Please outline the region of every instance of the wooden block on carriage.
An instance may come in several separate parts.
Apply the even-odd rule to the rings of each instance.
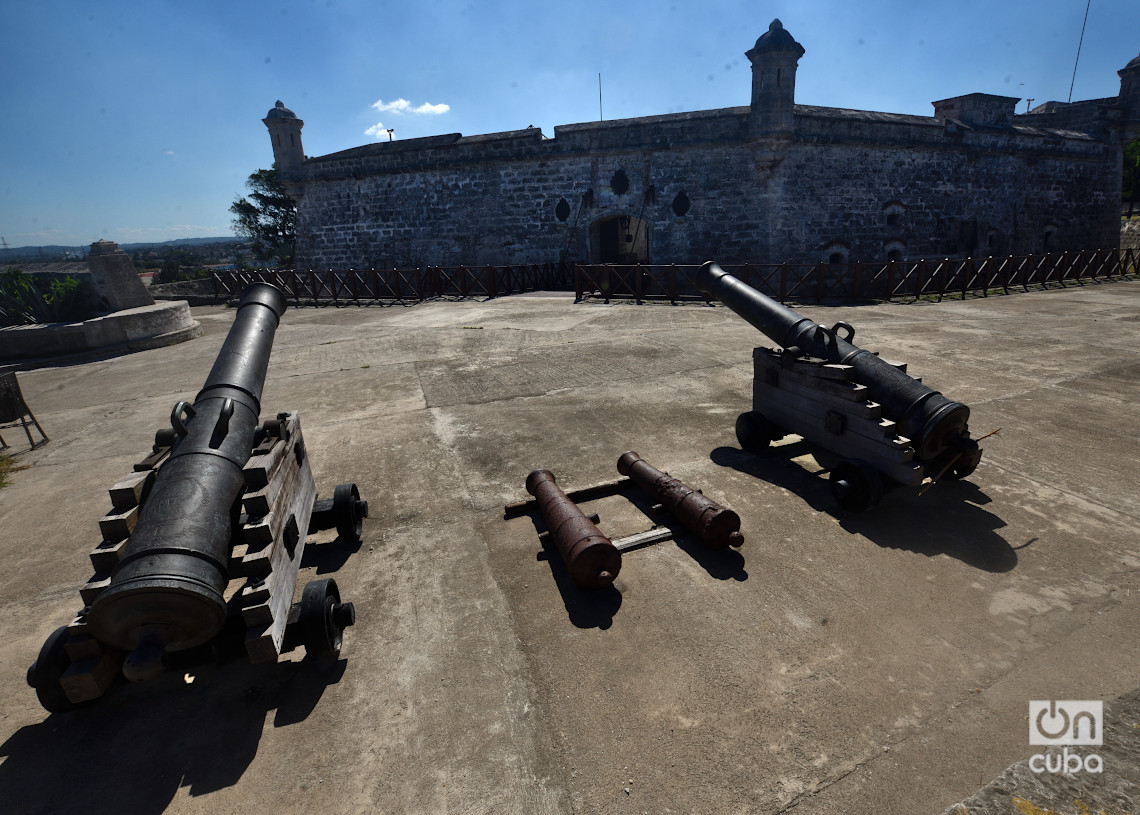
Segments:
[[[111,570],[96,572],[79,591],[85,606],[90,606],[95,600],[105,589],[109,587],[111,579]]]
[[[286,452],[295,448],[292,438],[293,434],[300,431],[299,418],[296,412],[278,413],[278,419],[281,423],[281,435],[276,437],[268,437],[253,453],[242,470],[245,480],[245,490],[247,494],[259,491],[270,483],[282,465]]]
[[[140,507],[144,502],[154,482],[156,474],[154,470],[135,472],[115,484],[108,490],[114,508],[118,513],[126,512],[135,507]]]
[[[119,540],[130,536],[137,522],[139,509],[137,505],[124,510],[113,509],[99,521],[100,530],[104,540]]]
[[[241,554],[240,573],[250,578],[240,593],[240,605],[247,627],[246,649],[252,662],[275,661],[281,652],[313,505],[316,497],[316,489],[297,414],[292,412],[286,417],[287,438],[274,445],[265,455],[272,457],[251,462],[258,471],[253,477],[247,477],[247,485],[256,486],[243,496],[243,504],[251,519],[242,529],[243,543],[236,547],[233,555]]]
[[[90,560],[97,573],[111,570],[119,561],[130,538],[125,537],[119,540],[103,541],[89,553]]]
[[[75,661],[65,670],[60,679],[60,685],[70,701],[77,704],[99,698],[110,686],[121,668],[120,659],[115,653],[109,651],[98,656]]]

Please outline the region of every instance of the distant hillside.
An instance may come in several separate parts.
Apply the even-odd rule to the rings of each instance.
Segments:
[[[44,262],[62,259],[67,257],[76,258],[84,258],[89,250],[89,245],[77,246],[47,245],[43,246],[25,246],[0,249],[0,262],[29,261],[37,261]],[[190,246],[216,244],[241,243],[241,239],[231,236],[218,237],[187,238],[161,242],[127,243],[120,244],[120,248],[129,253],[142,250],[159,249],[163,247]]]

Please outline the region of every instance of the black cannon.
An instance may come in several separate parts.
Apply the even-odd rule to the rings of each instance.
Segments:
[[[697,273],[697,287],[705,294],[721,301],[780,346],[779,350],[755,348],[754,409],[738,417],[736,431],[743,449],[756,451],[791,431],[844,458],[831,472],[832,492],[842,506],[858,511],[877,503],[884,489],[901,484],[916,485],[926,477],[962,478],[974,471],[982,452],[968,432],[969,407],[942,395],[906,373],[906,366],[890,363],[852,344],[855,329],[842,321],[830,328],[818,325],[723,271],[715,262],[706,262]]]
[[[297,413],[284,413],[260,423],[261,396],[276,328],[286,306],[282,293],[270,284],[256,283],[243,290],[234,323],[194,404],[178,401],[170,415],[171,428],[157,432],[153,453],[110,490],[113,508],[100,522],[103,540],[90,555],[97,574],[79,591],[86,605],[71,624],[52,633],[27,675],[43,706],[53,713],[99,697],[120,673],[132,682],[153,678],[200,651],[215,657],[244,651],[254,661],[270,661],[300,643],[310,655],[339,653],[342,629],[355,621],[352,603],[341,603],[335,580],[316,580],[306,586],[300,604],[291,604],[307,532],[336,527],[341,538],[358,539],[367,508],[354,484],[339,485],[331,501],[318,501]]]

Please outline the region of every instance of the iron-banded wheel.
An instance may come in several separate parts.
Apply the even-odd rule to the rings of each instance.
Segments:
[[[976,440],[968,439],[959,443],[959,452],[958,456],[946,471],[943,477],[955,480],[959,480],[967,477],[973,473],[980,462],[981,452]]]
[[[308,657],[338,657],[341,649],[343,629],[355,623],[355,611],[352,603],[341,603],[339,590],[334,579],[326,578],[308,582],[303,590],[298,619],[298,631],[300,642],[304,646]]]
[[[740,414],[736,420],[735,431],[737,439],[742,449],[747,452],[758,453],[768,448],[772,441],[781,437],[783,433],[763,415],[753,411]]]
[[[69,635],[67,627],[63,626],[57,629],[50,635],[41,648],[36,660],[27,672],[27,683],[35,689],[40,704],[50,713],[63,713],[81,706],[69,700],[60,683],[61,677],[71,664],[70,658],[66,651],[66,645]]]
[[[861,512],[879,503],[883,493],[883,482],[881,474],[867,463],[861,460],[844,460],[833,468],[829,477],[832,494],[836,501],[845,509],[855,512]]]
[[[356,541],[360,539],[362,532],[362,520],[368,516],[368,507],[366,501],[361,501],[356,483],[339,484],[334,490],[333,507],[333,516],[339,538],[348,541]]]

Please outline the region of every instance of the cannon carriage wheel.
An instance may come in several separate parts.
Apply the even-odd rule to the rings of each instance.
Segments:
[[[972,474],[976,469],[980,461],[980,452],[977,440],[970,439],[959,443],[959,450],[948,467],[941,476],[953,480],[961,480]]]
[[[27,684],[35,689],[38,700],[48,713],[61,713],[76,709],[82,705],[70,701],[61,684],[61,677],[71,664],[71,660],[66,650],[69,633],[67,626],[61,626],[54,631],[43,644],[35,661],[27,670]]]
[[[752,453],[759,453],[768,448],[771,442],[783,437],[786,433],[760,413],[752,411],[739,414],[735,426],[735,431],[738,442],[744,451]]]
[[[867,462],[856,459],[844,459],[831,470],[829,478],[832,494],[836,501],[845,509],[855,512],[861,512],[880,503],[884,489],[884,480],[881,474]]]
[[[335,579],[325,578],[308,582],[303,591],[297,622],[299,643],[305,646],[307,656],[313,658],[325,657],[338,658],[341,649],[343,629],[356,623],[353,603],[342,603]]]
[[[368,509],[367,502],[361,501],[358,486],[354,483],[336,485],[334,492],[333,505],[332,510],[338,536],[347,541],[359,541],[362,534],[362,520],[368,516]]]
[[[357,485],[354,482],[336,485],[332,499],[322,499],[314,502],[308,529],[309,533],[335,528],[341,541],[346,542],[355,542],[361,539],[364,519],[369,517],[368,502],[361,499]]]

